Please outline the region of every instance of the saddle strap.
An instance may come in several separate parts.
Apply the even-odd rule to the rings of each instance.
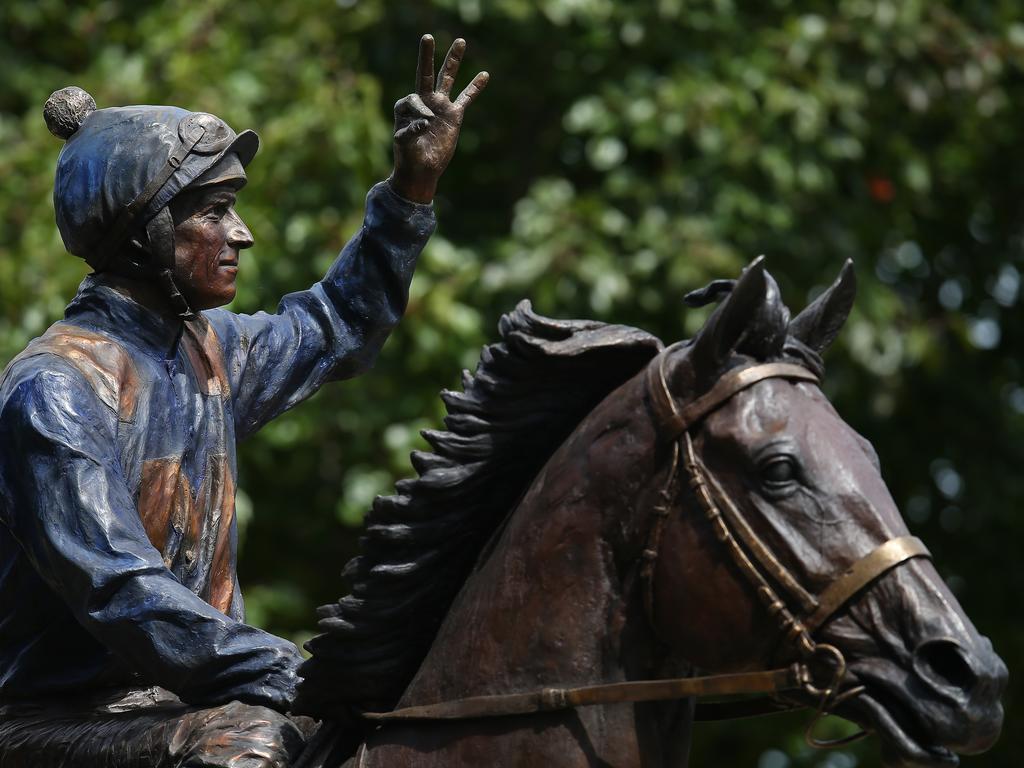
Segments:
[[[562,710],[591,705],[661,701],[693,697],[767,694],[800,689],[808,681],[808,669],[800,663],[784,668],[756,672],[673,679],[625,682],[578,687],[549,688],[523,693],[472,697],[398,709],[390,712],[364,712],[361,717],[374,722],[429,720],[455,720],[528,714]]]

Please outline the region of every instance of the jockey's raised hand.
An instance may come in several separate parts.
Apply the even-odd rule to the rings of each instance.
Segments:
[[[450,96],[466,47],[466,41],[458,37],[450,48],[435,82],[434,73],[434,38],[428,34],[420,39],[415,91],[395,104],[394,170],[389,182],[396,193],[413,202],[428,203],[433,199],[438,181],[454,154],[465,110],[485,87],[489,79],[488,72],[480,72],[453,101]]]

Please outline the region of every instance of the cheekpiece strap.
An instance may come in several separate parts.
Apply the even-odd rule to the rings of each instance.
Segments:
[[[771,378],[782,378],[797,381],[805,381],[820,384],[818,377],[804,367],[789,363],[766,363],[733,370],[728,372],[706,393],[680,408],[669,390],[665,368],[668,354],[679,346],[674,344],[664,350],[647,368],[648,387],[652,405],[658,416],[659,427],[664,437],[670,440],[676,440],[693,425],[715,410],[739,392],[763,380]]]

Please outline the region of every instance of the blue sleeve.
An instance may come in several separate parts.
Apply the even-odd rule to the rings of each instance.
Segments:
[[[0,417],[0,488],[4,489],[3,520],[42,579],[68,606],[79,623],[131,669],[192,703],[219,703],[235,699],[285,710],[293,695],[300,656],[293,644],[225,616],[182,585],[164,565],[158,551],[150,544],[130,493],[115,446],[116,417],[78,373],[59,358],[47,356],[47,365],[28,368],[10,386]]]
[[[352,377],[368,369],[404,312],[416,259],[436,226],[432,207],[407,201],[394,193],[386,182],[377,185],[368,193],[364,225],[343,249],[323,280],[308,290],[289,294],[282,300],[276,314],[237,315],[220,309],[204,313],[221,343],[232,392],[236,435],[245,437],[313,393],[326,381]]]

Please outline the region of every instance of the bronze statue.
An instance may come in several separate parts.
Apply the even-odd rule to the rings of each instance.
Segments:
[[[482,72],[454,99],[450,96],[466,44],[456,39],[435,83],[433,38],[420,41],[415,92],[395,104],[394,174],[369,192],[365,223],[319,284],[283,298],[277,314],[238,315],[218,308],[233,299],[241,253],[253,239],[233,207],[259,143],[255,132],[236,133],[216,116],[156,105],[100,109],[83,89],[67,88],[52,94],[43,112],[50,130],[67,141],[58,160],[54,196],[57,221],[65,246],[93,267],[64,316],[9,364],[0,385],[0,624],[0,767],[14,766],[286,766],[299,752],[313,721],[289,717],[301,656],[292,644],[246,624],[236,571],[235,442],[331,382],[366,371],[404,310],[417,257],[435,226],[431,198],[454,152],[465,110],[488,83]]]
[[[883,482],[872,446],[842,422],[820,390],[822,354],[838,333],[854,301],[854,273],[848,263],[834,286],[793,319],[760,259],[734,281],[718,281],[688,297],[691,304],[722,302],[694,339],[669,346],[633,327],[541,318],[525,303],[501,320],[501,342],[487,347],[462,392],[445,392],[447,430],[426,433],[433,450],[412,455],[419,475],[373,505],[360,557],[347,566],[353,592],[320,610],[320,631],[304,664],[291,644],[245,624],[235,570],[234,443],[326,383],[364,371],[403,312],[415,259],[434,226],[429,201],[456,144],[463,111],[487,83],[481,73],[454,102],[449,98],[465,44],[456,40],[434,84],[432,39],[421,40],[416,93],[396,104],[395,172],[369,194],[365,224],[317,286],[285,297],[277,315],[240,316],[216,308],[232,298],[240,253],[252,239],[233,206],[258,140],[211,115],[164,107],[97,108],[81,89],[54,93],[45,113],[52,130],[68,140],[58,165],[54,202],[64,243],[94,266],[64,318],[11,362],[0,387],[0,568],[0,768],[199,766],[334,768],[494,766],[685,766],[692,720],[810,707],[809,742],[818,718],[833,712],[878,735],[890,765],[945,766],[993,744],[1001,727],[1006,668],[939,578],[923,543],[910,536]],[[724,703],[697,699],[762,694]]]
[[[541,318],[525,303],[501,321],[502,342],[485,348],[475,376],[466,375],[463,393],[445,392],[447,431],[425,433],[434,451],[412,455],[419,479],[400,482],[397,495],[378,499],[367,521],[362,555],[348,565],[352,594],[321,609],[320,635],[311,642],[295,707],[327,721],[300,764],[305,768],[337,768],[348,754],[347,731],[331,724],[361,711],[366,739],[345,768],[492,766],[685,766],[692,720],[810,707],[809,741],[822,747],[812,728],[822,714],[835,713],[878,735],[888,766],[947,766],[993,745],[1001,727],[1006,667],[972,625],[938,575],[923,544],[909,533],[884,483],[872,446],[841,420],[818,387],[824,371],[820,356],[837,335],[855,299],[854,273],[849,263],[831,288],[793,319],[759,258],[735,281],[718,281],[688,297],[695,305],[726,297],[693,340],[668,346],[636,328]],[[761,700],[693,706],[697,696],[764,693]]]

